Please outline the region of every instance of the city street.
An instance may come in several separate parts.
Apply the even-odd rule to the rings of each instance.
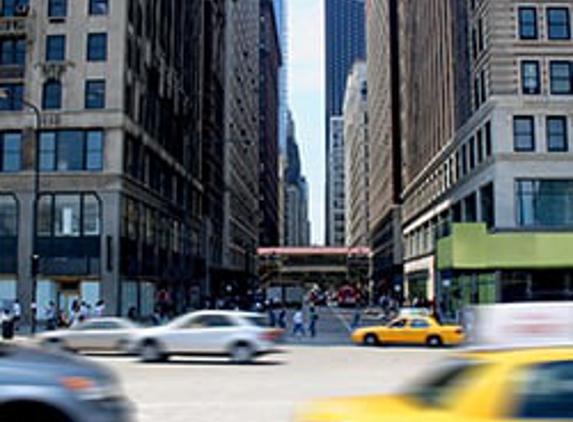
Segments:
[[[420,349],[392,348],[371,348],[347,346],[287,346],[284,354],[265,357],[251,365],[232,365],[225,360],[197,358],[173,358],[169,363],[155,364],[143,364],[131,358],[116,358],[100,357],[96,359],[114,368],[122,379],[126,392],[137,406],[137,421],[142,422],[234,422],[238,421],[261,422],[265,421],[286,422],[292,419],[295,409],[308,400],[325,397],[385,393],[399,388],[449,352]]]
[[[352,317],[352,311],[327,308],[319,308],[318,336],[313,339],[307,337],[295,339],[288,335],[282,353],[265,357],[250,365],[232,365],[224,358],[186,358],[172,357],[168,363],[154,364],[142,364],[136,358],[99,356],[93,358],[115,369],[121,378],[127,394],[136,404],[138,422],[210,422],[263,421],[286,422],[291,420],[296,408],[309,400],[325,397],[383,393],[398,389],[449,352],[422,348],[371,348],[352,346],[347,335]]]

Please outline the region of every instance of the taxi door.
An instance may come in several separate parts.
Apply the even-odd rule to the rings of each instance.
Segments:
[[[408,324],[408,320],[405,318],[400,318],[393,321],[388,325],[386,330],[382,334],[382,342],[387,343],[403,343],[407,342],[406,337],[406,333]]]
[[[431,325],[426,319],[420,318],[412,318],[409,322],[405,335],[408,343],[421,344],[425,344],[427,339],[430,334]]]

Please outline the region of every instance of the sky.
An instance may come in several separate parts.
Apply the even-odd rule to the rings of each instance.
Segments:
[[[297,140],[301,151],[302,170],[309,183],[309,214],[311,222],[311,243],[316,244],[324,244],[325,155],[324,128],[324,29],[323,0],[284,0],[287,5],[289,42],[288,51],[288,78],[289,104],[292,111],[295,123]]]

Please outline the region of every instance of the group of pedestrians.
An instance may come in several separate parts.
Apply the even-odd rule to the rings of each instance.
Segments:
[[[69,314],[66,310],[58,309],[54,301],[50,301],[46,307],[44,313],[47,330],[54,330],[57,328],[75,327],[82,322],[91,317],[102,317],[105,310],[105,302],[100,298],[93,307],[85,301],[81,300],[74,300],[70,307]]]
[[[307,329],[310,336],[314,338],[317,334],[317,323],[319,318],[317,308],[313,305],[311,305],[308,310],[308,324],[306,319],[303,307],[298,307],[292,315],[292,335],[295,337],[305,337],[307,334]],[[277,327],[287,331],[289,327],[287,323],[288,317],[288,311],[285,305],[282,305],[278,311],[271,304],[267,310],[269,321],[269,325],[272,327]]]

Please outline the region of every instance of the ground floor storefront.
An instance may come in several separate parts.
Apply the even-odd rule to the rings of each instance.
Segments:
[[[437,241],[437,248],[435,254],[405,264],[405,299],[410,301],[423,299],[432,302],[443,317],[448,320],[458,320],[463,309],[470,305],[530,301],[573,300],[573,232],[554,231],[550,232],[496,232],[488,231],[485,225],[477,223],[453,225],[450,235]]]

